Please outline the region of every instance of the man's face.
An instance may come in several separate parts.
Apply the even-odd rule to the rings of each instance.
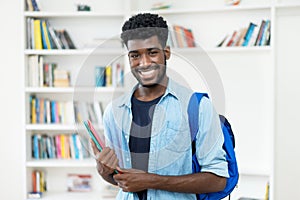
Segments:
[[[167,47],[163,49],[159,41],[157,36],[153,36],[146,39],[129,40],[127,44],[128,51],[129,51],[128,55],[132,73],[138,81],[142,86],[149,87],[162,83],[162,81],[166,79],[166,61],[170,56],[170,49]]]

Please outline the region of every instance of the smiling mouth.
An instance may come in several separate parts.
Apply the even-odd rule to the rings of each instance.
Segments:
[[[135,70],[141,75],[144,76],[150,76],[157,70],[159,66],[155,65],[156,66],[152,66],[147,68],[141,68]]]

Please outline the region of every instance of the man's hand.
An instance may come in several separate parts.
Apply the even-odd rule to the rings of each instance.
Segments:
[[[118,160],[116,155],[114,151],[108,147],[102,148],[104,149],[100,152],[97,148],[95,144],[91,139],[90,142],[94,153],[96,157],[97,166],[97,170],[100,175],[104,178],[106,179],[106,177],[110,176],[114,171],[118,165]]]
[[[125,192],[136,192],[148,189],[146,183],[147,178],[150,178],[151,175],[141,170],[133,169],[122,169],[118,167],[117,166],[117,170],[119,173],[114,175],[113,177],[114,179],[117,183],[120,188]]]

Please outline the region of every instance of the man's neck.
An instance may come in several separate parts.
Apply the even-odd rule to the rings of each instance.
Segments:
[[[167,77],[159,84],[157,84],[152,86],[146,87],[148,86],[141,86],[136,89],[133,95],[134,95],[134,97],[141,101],[150,101],[155,99],[161,96],[165,93],[167,86],[168,82],[168,78]]]

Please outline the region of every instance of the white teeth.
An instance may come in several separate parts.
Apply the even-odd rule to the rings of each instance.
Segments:
[[[149,70],[151,71],[140,71],[141,74],[147,76],[147,75],[151,75],[152,74],[154,70]]]

